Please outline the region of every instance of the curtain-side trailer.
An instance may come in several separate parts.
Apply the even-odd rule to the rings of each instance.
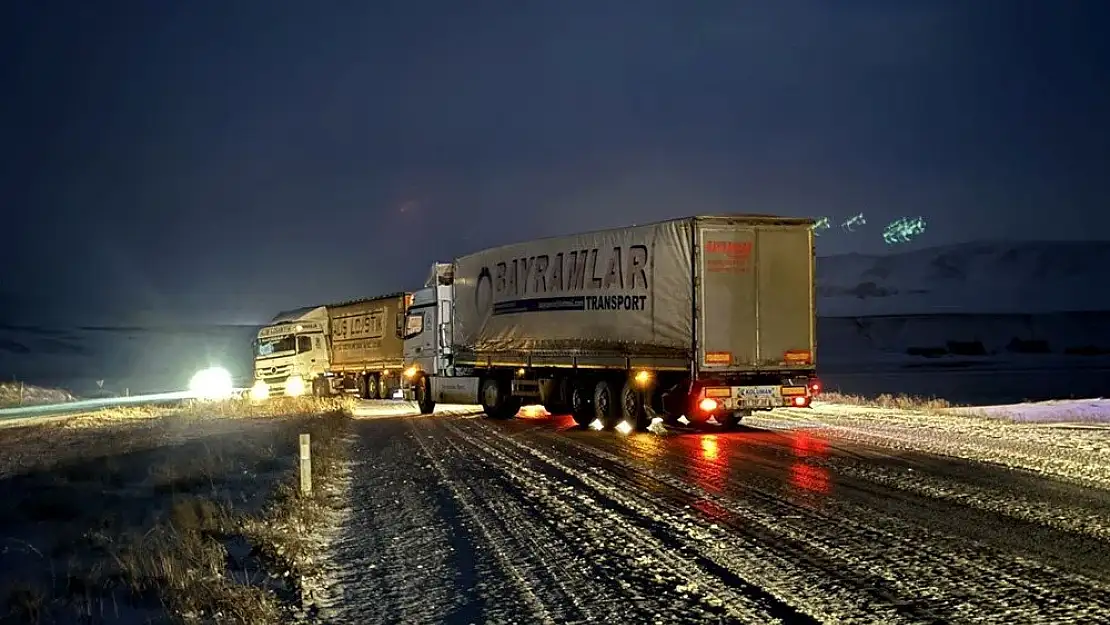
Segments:
[[[424,289],[414,293],[403,322],[406,394],[429,413],[437,402],[481,404],[490,418],[510,418],[526,403],[541,403],[553,412],[569,412],[580,425],[646,427],[653,415],[734,425],[753,410],[807,406],[817,391],[813,219],[742,215],[695,217],[530,241],[485,250],[434,266]]]

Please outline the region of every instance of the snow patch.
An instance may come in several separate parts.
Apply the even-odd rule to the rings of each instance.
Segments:
[[[1036,472],[1093,487],[1110,488],[1110,429],[1090,428],[1045,427],[1045,423],[1067,424],[1081,419],[1107,421],[1107,402],[1101,399],[1048,402],[979,408],[960,408],[926,412],[816,402],[811,409],[786,409],[752,415],[746,422],[753,427],[772,429],[814,428],[834,437],[884,447],[916,451],[992,463]]]
[[[950,413],[974,416],[978,416],[1016,421],[1048,423],[1076,423],[1091,422],[1110,423],[1110,400],[1103,398],[1094,399],[1060,400],[993,406],[949,409]]]

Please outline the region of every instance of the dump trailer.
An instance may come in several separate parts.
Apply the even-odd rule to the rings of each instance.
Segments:
[[[387,295],[328,306],[330,364],[324,378],[314,388],[318,394],[352,393],[366,399],[386,399],[401,391],[403,364],[403,342],[396,325],[411,298],[409,293],[395,293]]]
[[[324,396],[351,394],[370,399],[386,399],[401,391],[403,364],[403,343],[396,325],[411,296],[405,292],[293,310],[281,313],[260,331],[255,343],[255,381],[250,395],[258,400],[277,395],[294,396],[309,394]]]
[[[404,317],[405,395],[419,402],[422,411],[429,413],[437,402],[481,404],[489,418],[511,418],[523,404],[542,404],[553,413],[570,413],[579,425],[644,429],[656,416],[733,427],[754,410],[808,406],[821,385],[816,379],[814,220],[771,216],[727,215],[693,217],[526,242],[486,250],[434,265],[423,290],[415,292]]]

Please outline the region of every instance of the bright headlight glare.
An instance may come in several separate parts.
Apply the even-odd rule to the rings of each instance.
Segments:
[[[189,391],[195,398],[212,400],[227,399],[233,395],[233,382],[232,377],[228,371],[220,367],[212,367],[197,372],[189,382]]]
[[[297,397],[302,396],[305,392],[305,385],[303,377],[295,375],[289,378],[285,387],[285,394],[290,397]]]
[[[262,380],[257,380],[252,387],[250,391],[250,397],[252,400],[261,401],[269,398],[269,386]]]

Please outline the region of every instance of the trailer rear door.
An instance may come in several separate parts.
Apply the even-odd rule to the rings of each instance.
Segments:
[[[735,219],[717,218],[698,221],[697,236],[699,281],[697,291],[699,368],[705,371],[733,371],[811,367],[814,360],[814,266],[812,228],[806,223],[758,223]]]

